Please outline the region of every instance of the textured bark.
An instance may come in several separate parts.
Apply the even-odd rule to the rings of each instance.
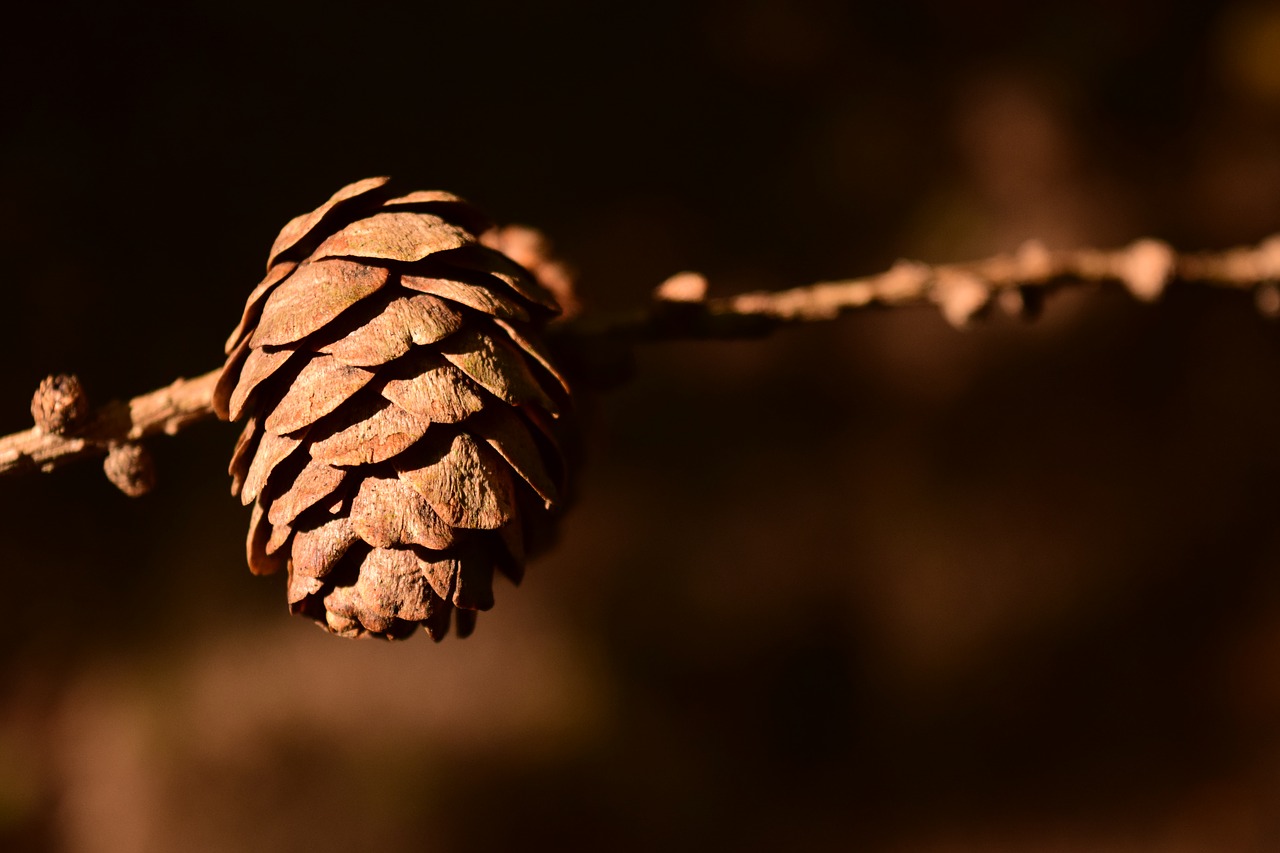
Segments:
[[[125,402],[113,401],[90,413],[72,433],[65,435],[49,432],[36,427],[0,438],[0,475],[29,470],[51,471],[64,464],[81,459],[105,455],[112,446],[127,442],[135,442],[160,434],[173,435],[190,425],[213,417],[212,396],[221,371],[216,370],[194,379],[180,379],[168,386]]]
[[[1170,285],[1183,284],[1250,292],[1267,314],[1280,278],[1280,237],[1278,233],[1257,245],[1213,252],[1179,254],[1162,241],[1144,238],[1118,250],[1079,249],[1050,251],[1037,241],[1027,242],[1017,252],[964,263],[933,265],[901,260],[886,272],[862,278],[824,282],[783,291],[746,293],[722,298],[658,298],[650,309],[599,321],[586,318],[562,330],[559,336],[585,349],[600,341],[622,344],[644,341],[741,338],[765,334],[782,325],[832,320],[848,312],[874,306],[893,307],[923,304],[937,305],[954,325],[965,325],[1004,293],[1015,296],[1007,303],[1028,313],[1044,293],[1066,287],[1119,284],[1141,301],[1155,301]]]

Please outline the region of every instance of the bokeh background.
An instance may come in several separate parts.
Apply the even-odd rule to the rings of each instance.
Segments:
[[[341,641],[286,613],[281,579],[251,577],[242,558],[247,513],[228,494],[225,464],[237,430],[212,422],[156,444],[161,486],[136,502],[113,490],[96,465],[0,482],[0,850],[80,852],[426,850],[1262,851],[1280,849],[1280,332],[1242,295],[1175,290],[1151,307],[1109,290],[1061,294],[1034,325],[1001,318],[959,333],[928,309],[875,312],[754,342],[669,344],[640,353],[635,381],[588,406],[589,458],[559,549],[533,566],[520,590],[506,585],[470,640]],[[1280,229],[1280,4],[1269,2],[840,3],[828,0],[356,4],[124,3],[25,5],[0,33],[1,432],[27,428],[29,395],[46,372],[76,371],[99,402],[212,369],[278,227],[349,181],[380,173],[466,195],[501,219],[540,226],[575,265],[592,311],[635,307],[670,273],[700,269],[718,294],[882,271],[899,257],[956,261],[1011,249],[1033,236],[1058,249],[1158,236],[1188,250],[1252,243]]]

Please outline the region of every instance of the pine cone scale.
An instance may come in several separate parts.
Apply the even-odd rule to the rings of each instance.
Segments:
[[[250,336],[250,330],[259,317],[263,303],[274,287],[291,274],[297,267],[297,262],[280,262],[269,269],[265,278],[257,285],[248,298],[239,323],[228,338],[224,348],[228,355]]]
[[[241,492],[241,499],[245,506],[256,501],[276,467],[301,445],[304,436],[283,436],[267,431],[261,431],[258,445],[245,477]]]
[[[305,264],[273,290],[265,302],[251,344],[256,347],[281,346],[294,343],[325,326],[350,307],[385,286],[391,277],[388,270],[340,259],[330,259]]]
[[[393,361],[409,352],[414,345],[423,346],[438,342],[460,329],[463,323],[463,316],[439,298],[426,294],[394,299],[370,321],[338,340],[318,348],[319,352],[324,353],[349,366],[374,367]]]
[[[427,580],[437,598],[446,602],[452,602],[456,585],[455,581],[458,571],[459,561],[453,558],[439,559],[425,559],[419,555],[418,560],[419,569]]]
[[[351,514],[356,532],[366,542],[375,547],[405,546],[416,545],[439,551],[449,548],[455,542],[452,530],[417,491],[397,478],[371,477],[363,480],[353,500]]]
[[[297,518],[299,514],[335,492],[345,477],[345,472],[328,464],[324,461],[311,458],[297,475],[288,489],[274,499],[268,513],[270,523],[277,526],[288,525]],[[269,547],[268,552],[276,550]]]
[[[485,569],[476,561],[461,561],[456,571],[454,592],[452,599],[455,606],[464,610],[488,610],[495,604],[492,589],[492,568]]]
[[[529,313],[514,297],[493,288],[461,280],[403,274],[399,277],[401,285],[412,290],[438,297],[495,317],[525,321],[530,319]]]
[[[456,528],[492,530],[500,528],[512,518],[515,512],[515,492],[509,466],[489,448],[478,444],[468,432],[458,432],[453,437],[446,452],[437,459],[418,465],[412,457],[397,457],[392,463],[400,477],[417,491],[446,523]]]
[[[460,267],[481,273],[485,273],[498,279],[522,298],[547,310],[558,314],[561,308],[551,293],[539,284],[524,269],[500,252],[487,246],[478,244],[450,254],[448,260]]]
[[[286,563],[281,557],[268,554],[267,546],[273,530],[266,517],[266,510],[260,503],[254,503],[250,520],[250,531],[246,541],[246,554],[249,567],[252,573],[258,575],[268,575],[276,573]]]
[[[428,353],[419,357],[407,356],[409,369],[416,372],[403,379],[391,379],[381,389],[382,396],[409,412],[427,417],[436,423],[456,423],[483,410],[487,402],[463,373],[442,360],[438,355]]]
[[[258,434],[257,418],[250,417],[237,440],[228,469],[228,474],[233,478],[232,495],[237,497],[257,446]]]
[[[349,516],[339,516],[313,528],[296,531],[292,542],[290,564],[293,572],[317,580],[326,577],[353,544],[361,540]]]
[[[249,398],[259,385],[283,367],[295,353],[290,350],[277,350],[251,349],[239,370],[239,375],[225,407],[228,411],[230,420],[237,420],[244,415]],[[236,377],[235,373],[228,371],[220,378],[217,388],[221,389],[232,383],[222,381],[223,377]],[[219,408],[215,397],[215,409]],[[230,363],[235,364],[234,356]]]
[[[388,619],[401,619],[414,622],[424,619],[429,615],[431,606],[431,590],[418,566],[418,559],[410,551],[388,548],[374,548],[361,565],[360,577],[355,588],[367,608]]]
[[[474,429],[544,501],[546,508],[550,509],[559,503],[559,490],[547,469],[541,453],[529,432],[516,413],[504,408],[494,408],[483,413],[473,421]]]
[[[371,381],[376,374],[369,370],[347,366],[324,354],[316,354],[302,369],[265,421],[266,431],[280,435],[291,433],[310,425],[333,411]]]
[[[312,457],[337,466],[349,466],[382,462],[395,456],[417,443],[433,423],[429,418],[407,411],[381,396],[362,403],[358,411],[362,416],[353,424],[315,441],[308,449]]]
[[[559,413],[555,403],[535,378],[528,364],[512,346],[499,338],[464,330],[443,342],[438,351],[444,358],[483,388],[502,400],[513,405],[537,405],[554,415]]]
[[[331,258],[361,258],[409,263],[420,261],[431,255],[472,244],[475,238],[467,231],[431,214],[395,213],[382,213],[356,222],[324,240],[311,257],[316,260]]]
[[[530,356],[536,363],[552,377],[566,395],[571,393],[568,382],[556,367],[547,349],[537,339],[523,332],[515,325],[496,318],[493,323],[503,330],[515,345],[526,354]]]
[[[391,179],[384,177],[375,177],[356,182],[341,189],[322,205],[309,213],[293,218],[282,230],[271,247],[268,256],[268,270],[272,267],[279,258],[299,245],[319,226],[324,219],[337,209],[383,188]]]

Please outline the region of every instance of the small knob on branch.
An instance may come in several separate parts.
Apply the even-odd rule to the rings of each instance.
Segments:
[[[43,432],[61,435],[67,434],[83,423],[89,413],[89,401],[80,381],[75,375],[59,374],[46,377],[40,384],[32,400],[31,411],[35,423]]]
[[[701,303],[706,300],[708,289],[708,283],[705,277],[695,272],[681,272],[669,278],[656,288],[654,297],[657,301],[665,303]]]
[[[150,492],[156,482],[156,472],[153,457],[145,447],[136,443],[113,444],[104,462],[104,470],[109,480],[129,497],[138,497]]]

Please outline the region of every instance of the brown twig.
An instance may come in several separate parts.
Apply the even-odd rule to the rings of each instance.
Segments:
[[[587,319],[569,332],[576,336],[605,337],[633,342],[736,337],[767,333],[779,325],[829,320],[860,308],[933,303],[951,323],[962,327],[996,299],[1011,307],[1029,310],[1049,290],[1072,285],[1118,283],[1142,301],[1155,301],[1171,282],[1255,291],[1260,309],[1270,314],[1280,311],[1280,295],[1274,290],[1280,279],[1280,234],[1253,246],[1219,252],[1177,254],[1164,242],[1144,238],[1123,249],[1050,251],[1034,240],[1014,252],[972,262],[936,265],[901,260],[885,273],[862,278],[825,282],[782,291],[744,293],[727,297],[703,299],[684,273],[660,287],[654,305],[647,310],[595,323]]]
[[[782,291],[745,293],[729,297],[705,298],[705,280],[686,272],[659,287],[648,309],[617,317],[598,320],[586,315],[562,324],[553,332],[561,350],[575,354],[581,368],[593,359],[614,357],[640,342],[756,337],[781,325],[830,320],[863,307],[935,303],[951,323],[962,327],[995,300],[1020,312],[1032,312],[1048,290],[1072,285],[1119,283],[1144,302],[1157,299],[1171,282],[1252,291],[1261,311],[1280,315],[1280,238],[1278,234],[1257,245],[1213,253],[1177,254],[1164,242],[1146,239],[1114,251],[1092,250],[1050,251],[1033,241],[1015,252],[968,263],[932,265],[902,260],[884,273],[863,278],[826,282]],[[182,380],[124,403],[116,401],[100,407],[70,434],[56,434],[37,427],[0,438],[0,475],[34,469],[49,471],[80,458],[105,455],[113,448],[162,433],[172,435],[193,423],[213,417],[211,397],[220,369],[190,380]]]
[[[132,443],[157,434],[173,435],[195,422],[213,417],[212,394],[221,368],[193,379],[179,379],[164,388],[139,396],[127,402],[112,401],[92,412],[81,426],[68,434],[59,434],[36,427],[0,438],[0,475],[26,470],[50,471],[64,464],[83,458],[106,455],[113,447]]]

